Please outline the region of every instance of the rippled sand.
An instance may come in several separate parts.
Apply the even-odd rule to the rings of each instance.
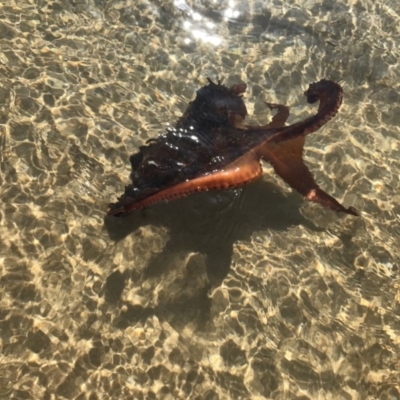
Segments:
[[[0,399],[359,399],[400,399],[400,298],[399,293],[400,217],[400,92],[399,87],[400,7],[395,0],[322,2],[310,0],[283,2],[204,1],[4,0],[0,6]],[[245,97],[252,123],[265,123],[272,117],[264,101],[291,105],[291,123],[314,113],[302,94],[310,82],[324,77],[342,82],[346,100],[336,118],[306,140],[306,160],[322,188],[346,204],[361,210],[361,218],[339,215],[306,202],[275,176],[266,164],[264,178],[239,191],[203,193],[175,202],[155,206],[124,219],[103,222],[108,203],[121,194],[130,174],[128,157],[145,141],[163,132],[168,123],[175,122],[207,78],[222,78],[226,84],[245,82],[249,85]]]

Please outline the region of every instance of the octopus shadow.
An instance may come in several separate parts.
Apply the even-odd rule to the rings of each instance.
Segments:
[[[177,292],[173,299],[165,297],[156,308],[146,308],[128,305],[128,312],[116,323],[122,327],[153,314],[165,317],[169,315],[169,323],[173,318],[188,322],[199,318],[200,326],[209,319],[211,301],[208,295],[211,288],[218,286],[229,272],[232,258],[234,242],[249,240],[254,232],[270,229],[285,231],[290,227],[301,224],[314,231],[321,230],[300,214],[299,207],[304,201],[296,192],[285,196],[276,185],[259,180],[239,190],[198,193],[177,201],[159,204],[123,218],[106,217],[105,226],[111,239],[118,242],[143,225],[166,226],[169,231],[170,239],[162,251],[152,257],[145,270],[139,278],[133,271],[123,273],[115,272],[110,275],[105,285],[105,298],[110,302],[118,302],[128,279],[141,281],[136,284],[165,275],[166,268],[173,274],[174,263],[180,256],[184,257],[190,254],[201,254],[203,262],[198,259],[188,259],[186,275],[186,290],[167,289],[166,292]],[[202,266],[207,279],[198,279]],[[200,282],[196,287],[191,286],[196,279]]]
[[[280,188],[270,183],[260,180],[241,189],[226,191],[204,192],[192,195],[186,198],[167,203],[161,203],[144,210],[133,212],[130,216],[121,218],[105,217],[105,225],[111,240],[118,241],[122,239],[144,225],[163,226],[168,227],[170,239],[161,253],[156,254],[146,268],[145,276],[150,276],[162,271],[166,260],[172,253],[181,252],[203,253],[207,259],[207,273],[212,283],[218,284],[223,280],[229,271],[233,249],[233,244],[241,240],[249,240],[254,232],[270,229],[286,231],[290,226],[303,225],[314,231],[322,230],[302,216],[298,209],[304,200],[296,193],[284,195]]]

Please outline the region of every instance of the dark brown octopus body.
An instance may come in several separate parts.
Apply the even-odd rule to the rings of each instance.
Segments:
[[[309,103],[319,102],[318,113],[300,122],[285,127],[290,108],[282,105],[268,103],[269,108],[278,110],[269,124],[262,126],[251,126],[244,123],[247,112],[242,95],[246,89],[246,84],[239,84],[228,88],[219,82],[216,84],[209,80],[209,84],[198,90],[195,100],[190,103],[186,111],[173,128],[167,129],[165,134],[149,141],[130,157],[132,184],[126,186],[124,194],[119,198],[117,203],[110,204],[108,214],[117,217],[126,215],[136,210],[145,208],[157,202],[181,198],[195,192],[211,190],[236,188],[253,181],[262,175],[261,160],[270,162],[277,174],[287,183],[307,199],[335,211],[358,215],[353,207],[346,208],[331,196],[318,187],[303,159],[302,155],[306,135],[313,133],[335,116],[342,102],[343,92],[340,85],[332,81],[324,79],[310,85],[305,94]]]

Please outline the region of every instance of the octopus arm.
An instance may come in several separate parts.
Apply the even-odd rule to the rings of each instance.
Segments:
[[[353,207],[346,208],[335,199],[324,191],[318,186],[303,159],[303,150],[305,142],[305,136],[299,136],[293,139],[276,143],[277,142],[265,142],[259,149],[259,155],[266,161],[270,162],[277,174],[287,183],[307,199],[320,204],[327,208],[357,216],[358,214]],[[289,115],[289,108],[283,105],[273,104],[268,104],[269,108],[278,110],[270,123],[263,128],[267,129],[284,127]],[[339,89],[335,104],[338,109],[341,101],[341,91]],[[324,111],[326,100],[319,108],[319,112],[325,116],[330,113]]]
[[[346,208],[335,199],[320,188],[317,184],[308,168],[305,164],[302,156],[305,138],[301,136],[286,142],[276,143],[267,143],[262,146],[259,151],[263,159],[271,163],[276,173],[287,183],[294,189],[304,196],[307,200],[315,202],[335,211],[342,212],[357,216],[356,210],[352,207]]]
[[[155,193],[145,198],[138,201],[131,201],[122,206],[110,210],[108,214],[115,216],[121,216],[126,215],[133,211],[147,207],[157,202],[181,198],[185,197],[194,192],[222,189],[231,189],[251,182],[259,177],[262,173],[262,168],[258,156],[254,150],[244,155],[220,170],[203,175],[191,180],[187,180],[183,182]]]

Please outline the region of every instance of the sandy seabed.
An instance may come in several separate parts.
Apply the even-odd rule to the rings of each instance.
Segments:
[[[0,10],[0,399],[222,399],[400,399],[400,245],[400,135],[400,52],[400,2],[380,0],[322,2],[310,0],[243,1],[39,0],[4,0]],[[346,101],[333,121],[306,139],[305,159],[322,189],[362,212],[359,218],[337,214],[308,203],[290,190],[266,164],[263,178],[241,190],[198,194],[176,202],[160,204],[123,219],[104,221],[108,203],[116,200],[129,180],[129,156],[148,139],[155,137],[177,120],[207,78],[221,78],[227,85],[246,81],[248,88],[245,99],[253,123],[265,123],[272,117],[265,101],[291,105],[290,123],[315,113],[315,106],[307,105],[303,93],[310,83],[324,77],[342,82]]]

